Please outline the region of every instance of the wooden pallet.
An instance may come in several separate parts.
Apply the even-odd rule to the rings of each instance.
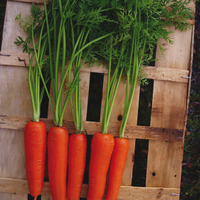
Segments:
[[[169,44],[162,40],[160,42],[165,51],[165,57],[158,49],[156,55],[159,60],[155,62],[155,67],[148,66],[145,70],[148,79],[154,79],[151,121],[150,127],[144,126],[137,126],[137,122],[140,88],[141,87],[137,86],[135,93],[130,115],[125,133],[125,137],[129,138],[130,148],[119,194],[117,199],[122,200],[134,199],[137,200],[178,200],[180,195],[180,187],[185,127],[187,116],[187,109],[189,96],[191,72],[194,25],[194,21],[192,21],[190,30],[183,32],[177,30],[173,33],[174,45]],[[2,46],[0,54],[0,161],[0,200],[27,200],[28,189],[25,170],[24,146],[23,141],[23,132],[24,126],[31,116],[31,103],[27,79],[28,71],[24,65],[28,65],[28,59],[27,54],[21,53],[21,48],[16,46],[13,42],[18,35],[25,37],[23,30],[19,28],[18,24],[15,20],[15,16],[21,12],[23,16],[29,14],[30,6],[32,2],[42,4],[43,0],[7,0]],[[88,135],[93,135],[96,131],[100,131],[101,122],[94,122],[86,121],[90,76],[91,72],[104,73],[104,81],[102,103],[101,111],[103,111],[107,71],[101,67],[96,67],[88,68],[85,66],[81,72],[82,106],[84,126]],[[146,183],[146,187],[135,187],[131,186],[133,168],[134,164],[135,145],[136,139],[144,139],[149,140],[147,168]],[[125,85],[121,83],[114,107],[109,128],[109,132],[117,137],[120,124],[117,117],[123,113],[123,93]],[[67,109],[64,119],[64,123],[70,132],[74,131],[74,127],[70,108]],[[42,194],[42,200],[51,200],[48,182],[45,182]],[[48,130],[53,124],[52,115],[49,110],[48,118],[44,119]],[[87,198],[87,186],[85,183],[82,188],[81,197]]]

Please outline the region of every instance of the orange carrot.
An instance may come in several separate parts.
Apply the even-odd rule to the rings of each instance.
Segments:
[[[127,139],[123,138],[115,138],[115,144],[113,152],[111,159],[111,162],[109,172],[109,176],[108,191],[106,196],[106,200],[116,200],[118,195],[122,179],[123,172],[125,165],[127,156],[129,149],[129,142]]]
[[[69,147],[68,166],[68,193],[67,191],[68,200],[79,200],[84,174],[85,169],[86,157],[87,144],[86,135],[82,133],[83,134],[78,134],[74,133],[70,136],[69,141]]]
[[[110,133],[104,134],[98,132],[96,133],[95,133],[92,139],[91,146],[91,154],[89,170],[89,184],[87,200],[102,200],[102,199],[104,192],[106,180],[106,177],[109,166],[110,160],[114,146],[114,138]]]
[[[26,159],[26,173],[28,182],[28,186],[30,191],[30,194],[36,199],[39,194],[40,196],[43,187],[45,166],[46,150],[46,139],[47,133],[45,123],[41,121],[37,122],[30,121],[25,125],[24,136],[25,157]]]
[[[66,190],[67,166],[68,146],[68,132],[66,128],[64,127],[53,127],[49,130],[48,139],[48,168],[49,180],[51,195],[53,200],[66,200]]]

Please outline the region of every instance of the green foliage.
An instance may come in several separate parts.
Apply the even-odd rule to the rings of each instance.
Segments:
[[[164,8],[163,13],[163,17],[166,18],[165,23],[167,25],[171,25],[171,24],[175,26],[175,28],[180,30],[183,31],[187,30],[190,26],[190,22],[185,19],[193,19],[193,14],[192,9],[186,6],[192,1],[190,0],[183,0],[185,1],[179,0],[174,0],[170,1],[170,0],[164,2],[163,3]]]
[[[43,12],[40,7],[35,5],[36,4],[32,4],[30,11],[30,15],[25,17],[25,19],[23,19],[21,14],[18,14],[15,19],[19,21],[19,25],[24,31],[28,35],[26,39],[24,39],[20,36],[17,37],[14,43],[18,46],[22,46],[22,48],[23,52],[27,52],[28,53],[29,61],[29,67],[28,80],[30,92],[32,103],[32,110],[33,108],[32,116],[32,120],[36,122],[38,122],[40,117],[40,108],[44,93],[44,89],[46,85],[46,83],[49,79],[48,74],[47,72],[45,77],[42,76],[43,67],[47,62],[47,58],[46,60],[45,56],[47,53],[47,44],[46,46],[47,39],[46,32],[44,29],[44,16]],[[35,58],[36,62],[33,68],[33,60]],[[41,78],[43,81],[43,87],[41,87]],[[45,71],[49,70],[46,66]]]
[[[198,199],[199,195],[200,195],[199,191],[200,191],[200,141],[200,95],[199,91],[200,85],[197,81],[197,83],[193,83],[191,88],[190,103],[188,114],[187,126],[187,130],[185,138],[184,149],[184,159],[183,163],[182,182],[182,188],[181,186],[182,194],[182,200],[193,198],[191,199]],[[198,74],[196,78],[195,72],[193,75],[193,80],[198,79]],[[194,72],[196,71],[194,68]]]
[[[21,13],[20,13],[16,16],[15,20],[19,21],[19,26],[23,29],[26,34],[27,32],[28,37],[25,39],[19,36],[17,37],[14,43],[18,46],[21,46],[22,44],[22,51],[25,52],[33,51],[33,48],[30,47],[30,45],[32,38],[32,31],[33,29],[34,37],[35,38],[39,37],[40,31],[41,30],[44,19],[44,13],[42,9],[34,4],[32,4],[30,11],[30,15],[26,16],[23,20]]]
[[[90,7],[100,7],[102,11],[98,13],[106,16],[104,23],[101,23],[98,29],[95,27],[92,31],[92,35],[88,36],[89,41],[94,36],[101,35],[103,31],[108,33],[114,31],[113,35],[101,41],[91,48],[87,62],[102,60],[109,65],[104,65],[112,68],[110,84],[108,79],[108,83],[107,90],[109,91],[106,99],[105,114],[104,113],[102,127],[108,126],[109,118],[116,92],[119,78],[121,78],[121,73],[123,70],[123,77],[126,82],[127,80],[127,85],[131,84],[131,92],[126,91],[125,108],[122,122],[124,130],[134,91],[135,85],[137,80],[141,83],[146,84],[147,82],[143,73],[142,72],[143,66],[155,61],[154,54],[155,56],[155,49],[158,44],[158,40],[162,38],[172,44],[173,40],[170,35],[173,31],[167,30],[166,25],[172,25],[181,30],[186,30],[189,26],[188,19],[192,18],[192,11],[186,7],[190,1],[184,1],[184,2],[172,0],[172,1],[167,0],[163,1],[154,0],[148,1],[143,0],[139,1],[125,1],[121,0],[99,1],[98,0],[92,1],[81,1],[80,6],[85,10],[90,9]],[[164,50],[159,46],[162,52]],[[105,132],[108,128],[104,128]]]

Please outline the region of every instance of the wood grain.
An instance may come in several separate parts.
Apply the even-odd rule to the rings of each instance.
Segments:
[[[19,27],[19,21],[15,20],[16,17],[20,12],[23,19],[26,17],[24,16],[30,15],[30,10],[31,4],[22,3],[22,2],[7,1],[6,10],[5,14],[3,30],[2,43],[1,51],[5,52],[22,53],[22,47],[20,46],[15,45],[14,42],[17,37],[20,36],[24,39],[28,36],[27,35],[22,28]]]
[[[18,115],[23,117],[27,117],[32,115],[32,110],[30,97],[28,84],[27,80],[28,72],[25,68],[21,68],[17,67],[16,68],[10,67],[4,67],[0,66],[0,73],[1,77],[0,82],[0,106],[1,114],[3,113],[9,115]],[[13,130],[0,129],[0,149],[0,176],[5,177],[26,178],[25,167],[23,137],[23,131]],[[5,20],[6,24],[3,33],[2,50],[9,51],[18,51],[18,48],[15,49],[13,44],[11,38],[13,39],[13,34],[19,31],[11,31],[12,35],[10,35],[9,30],[14,23],[14,18],[12,19],[17,13],[23,10],[26,13],[27,8],[29,11],[30,5],[22,5],[21,3],[11,2],[7,1]]]
[[[189,70],[190,63],[190,59],[191,53],[190,55],[191,48],[192,42],[191,44],[192,34],[192,25],[190,29],[184,32],[178,31],[180,30],[175,30],[174,27],[168,27],[166,28],[170,31],[174,31],[170,36],[172,37],[173,43],[174,44],[170,44],[164,40],[163,39],[159,40],[159,43],[164,50],[164,55],[163,55],[158,47],[157,46],[156,58],[159,59],[155,62],[155,66],[159,68],[164,67],[162,68],[166,68],[169,70],[173,69],[178,70]]]
[[[163,200],[179,200],[180,190],[179,188],[170,188],[150,187],[145,187],[147,188],[141,187],[121,186],[120,189],[119,194],[117,199],[120,200],[130,200],[134,199],[141,200],[158,200],[156,199]],[[26,194],[28,191],[27,181],[26,180],[16,179],[4,178],[0,178],[0,190],[1,192],[5,192],[13,194],[16,193],[17,195]],[[44,196],[46,200],[50,200],[49,195],[50,193],[49,184],[48,182],[44,182],[44,187],[42,193],[42,200]],[[86,198],[87,194],[88,185],[84,184],[83,184],[82,188],[81,195],[82,198]],[[105,192],[106,194],[106,189]]]
[[[147,170],[146,187],[174,187],[179,188],[180,186],[182,166],[183,150],[183,142],[175,141],[177,142],[154,141],[150,140],[149,143]],[[157,127],[179,129],[184,129],[187,103],[188,95],[188,84],[184,83],[180,83],[160,81],[156,80],[154,83],[151,122],[151,127]],[[162,57],[159,51],[157,51],[157,55],[159,59],[156,63],[156,66],[165,68],[181,70],[188,70],[190,67],[190,57],[192,33],[192,29],[185,32],[181,32],[177,30],[173,33],[174,43],[173,45],[160,41],[165,50],[165,58]],[[172,27],[168,29],[173,30]]]
[[[189,70],[179,69],[168,68],[160,66],[155,67],[151,66],[147,66],[143,71],[143,72],[146,76],[146,78],[150,79],[177,82],[184,83],[188,83],[189,78]],[[5,66],[11,66],[16,67],[14,66],[24,67],[29,66],[28,54],[24,53],[2,52],[0,52],[0,65]],[[89,72],[102,73],[107,74],[107,69],[101,65],[99,66],[95,63],[92,67],[88,67],[86,63],[81,70],[83,72]],[[33,66],[34,64],[36,62],[33,62]]]
[[[28,70],[24,68],[7,66],[7,67],[0,66],[0,86],[0,110],[1,114],[14,115],[25,117],[28,117],[32,115],[32,110],[30,97],[28,84],[27,79],[28,74]],[[26,178],[25,165],[24,145],[23,132],[22,130],[16,130],[0,129],[0,177],[22,178]],[[29,13],[30,8],[30,4],[23,4],[23,3],[7,1],[5,17],[3,33],[2,48],[1,46],[2,51],[15,52],[21,52],[21,47],[17,47],[14,43],[15,38],[20,34],[23,38],[25,35],[23,30],[18,27],[18,24],[15,20],[16,15],[22,11],[22,17]],[[14,200],[18,199],[23,200],[27,200],[27,194],[16,194],[0,193],[0,199],[5,200]]]
[[[174,69],[170,68],[160,67],[161,66],[151,67],[147,66],[144,70],[143,73],[146,74],[146,78],[150,79],[166,81],[177,82],[184,83],[188,83],[189,79],[189,70]]]
[[[183,137],[184,131],[180,129],[160,128],[143,126],[127,125],[125,132],[125,137],[127,138],[148,139],[153,140],[174,141],[183,141]],[[23,130],[25,125],[32,118],[28,117],[15,116],[7,115],[0,115],[0,129],[8,129],[21,131]],[[85,130],[88,135],[92,135],[97,131],[101,131],[101,123],[97,122],[92,122],[86,121],[82,124],[84,124]],[[119,132],[120,124],[117,124],[111,123],[109,127],[109,132],[110,132],[116,137],[117,137]],[[68,129],[70,133],[74,132],[75,130],[73,121],[64,120],[64,124]],[[48,131],[53,125],[53,119],[49,119],[43,118],[44,119],[40,119],[45,122]]]
[[[7,193],[5,193],[1,192],[0,195],[0,199],[5,200],[17,200],[18,199],[23,200],[27,200],[28,195],[26,194],[25,194],[9,193],[11,192]]]

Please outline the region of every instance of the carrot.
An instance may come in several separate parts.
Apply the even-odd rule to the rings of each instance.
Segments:
[[[29,190],[31,195],[36,198],[39,194],[40,196],[43,187],[45,166],[46,150],[46,137],[47,133],[45,123],[41,121],[37,122],[29,121],[26,125],[24,131],[24,144],[25,152],[26,168],[26,172],[28,183]]]
[[[49,130],[48,139],[48,168],[49,180],[51,195],[53,200],[66,200],[66,191],[67,165],[68,145],[68,132],[66,128],[64,127],[53,127]]]
[[[95,133],[92,139],[91,146],[91,155],[89,169],[89,184],[87,200],[102,200],[102,199],[104,192],[106,180],[106,177],[109,166],[110,160],[114,146],[114,138],[111,134],[107,133],[108,134],[103,134],[99,132]]]
[[[69,147],[68,166],[68,193],[67,191],[68,200],[78,200],[80,196],[84,174],[85,169],[86,157],[87,144],[86,135],[82,133],[83,134],[78,134],[74,133],[70,136],[69,141]]]
[[[109,176],[108,189],[106,197],[106,200],[116,200],[118,195],[121,183],[123,172],[125,165],[128,152],[129,148],[129,141],[125,138],[115,138],[115,144],[113,152],[111,159],[111,162],[109,172]]]

